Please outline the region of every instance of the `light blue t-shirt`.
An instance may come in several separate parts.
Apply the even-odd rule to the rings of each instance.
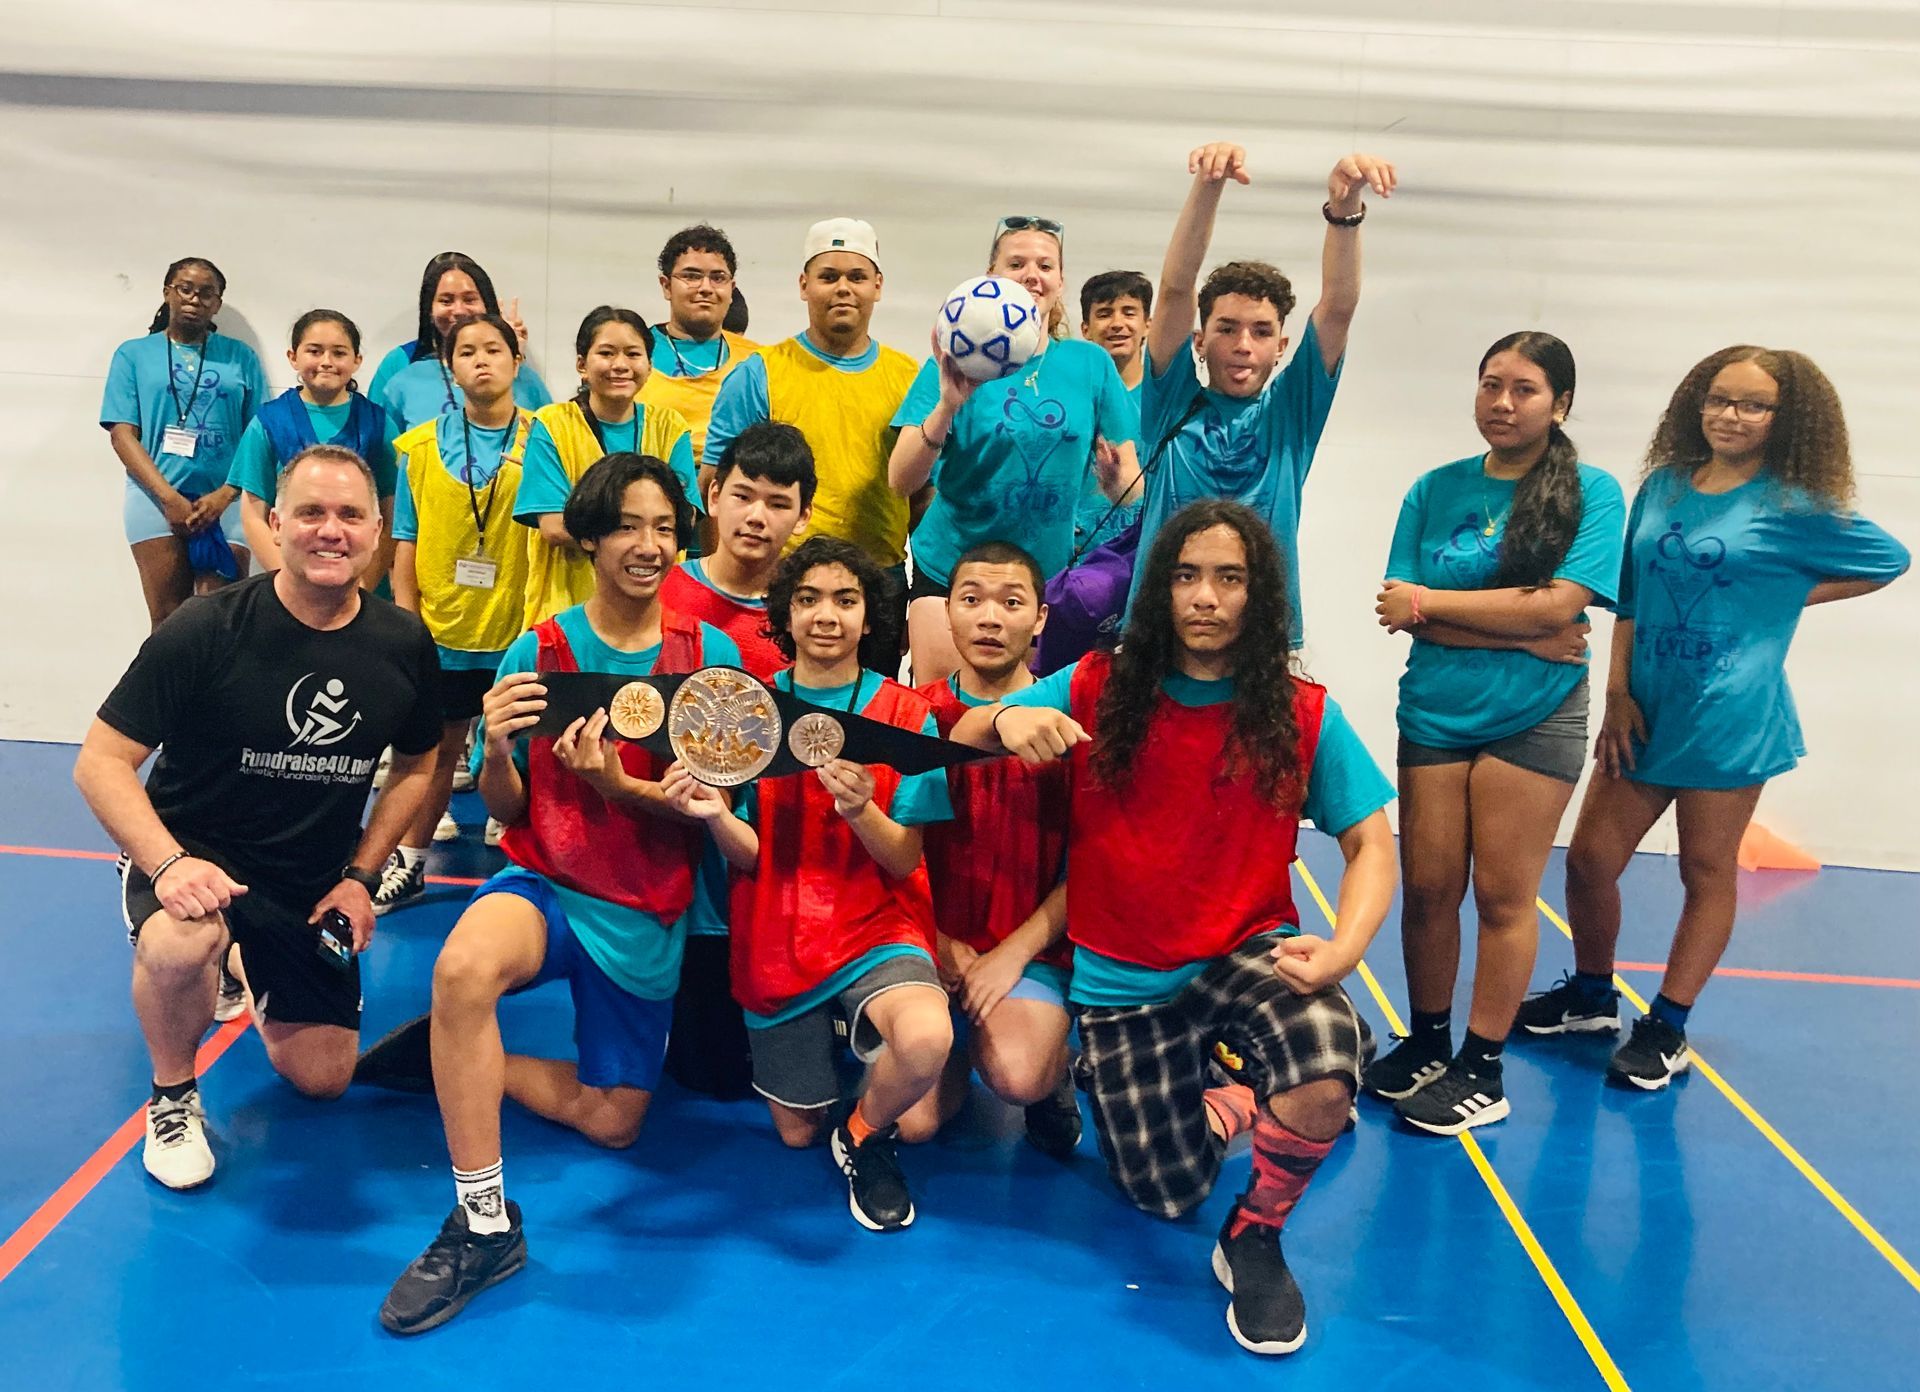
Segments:
[[[1144,486],[1132,490],[1131,500],[1117,507],[1103,492],[1090,454],[1088,459],[1085,483],[1074,521],[1074,550],[1081,556],[1119,536],[1140,518],[1144,503]],[[1136,415],[1136,430],[1145,377],[1141,384],[1127,390],[1127,397]],[[1144,449],[1136,436],[1136,448],[1140,453],[1140,464],[1145,464]]]
[[[1435,748],[1466,748],[1501,739],[1540,723],[1564,701],[1587,672],[1585,666],[1552,662],[1522,651],[1450,647],[1421,640],[1417,626],[1399,689],[1398,723],[1401,734],[1412,743]],[[1446,590],[1487,589],[1498,567],[1518,481],[1487,478],[1481,454],[1439,467],[1419,477],[1405,497],[1392,540],[1385,578]],[[1626,505],[1620,485],[1607,472],[1583,463],[1577,467],[1584,506],[1579,528],[1553,578],[1591,589],[1596,603],[1610,607],[1616,594]]]
[[[529,433],[522,478],[513,515],[519,521],[535,526],[540,515],[562,513],[573,487],[564,466],[555,440],[544,422],[536,419]],[[646,404],[635,403],[633,416],[624,424],[599,423],[606,453],[637,452],[646,417]],[[677,440],[667,461],[696,511],[701,511],[690,431]]]
[[[275,498],[280,464],[264,426],[257,420],[250,421],[242,435],[227,476],[228,483],[271,504]],[[302,400],[316,441],[332,442],[345,430],[351,410],[351,398],[344,395],[336,405],[324,407]],[[366,462],[374,473],[378,497],[392,497],[395,487],[395,466],[391,444],[384,431]]]
[[[241,437],[257,410],[271,395],[259,358],[248,345],[226,335],[212,332],[201,345],[174,344],[163,331],[122,342],[111,359],[98,420],[105,427],[125,423],[138,427],[142,444],[167,482],[188,498],[198,498],[225,485]],[[197,432],[191,457],[162,449],[165,430],[179,425]]]
[[[650,360],[653,369],[677,378],[702,376],[715,371],[726,362],[730,347],[723,334],[717,333],[706,341],[673,338],[663,327],[656,325],[650,328],[651,337]]]
[[[670,999],[677,990],[685,936],[700,907],[697,876],[695,901],[676,923],[667,926],[657,916],[599,899],[557,883],[551,884],[580,942],[597,965],[622,988],[649,1001]],[[592,629],[582,604],[562,611],[555,617],[581,671],[637,677],[651,675],[661,652],[661,644],[632,652],[613,648]],[[505,652],[498,665],[498,677],[538,670],[538,635],[530,631],[520,636]],[[730,638],[710,625],[701,624],[702,658],[712,665],[738,665],[738,650]],[[524,777],[528,768],[527,737],[515,741],[513,758]]]
[[[456,411],[441,416],[436,423],[436,437],[441,463],[451,477],[468,481],[478,493],[477,503],[484,517],[489,509],[487,490],[497,473],[511,432],[517,429],[518,419],[499,429],[487,428],[467,422],[467,430],[462,430],[463,413]],[[407,477],[407,455],[397,453],[393,532],[395,541],[418,542],[418,507]],[[437,645],[443,670],[494,670],[502,660],[503,651],[469,651]],[[470,471],[467,458],[467,440],[470,434],[474,454]]]
[[[1073,548],[1073,529],[1095,436],[1116,444],[1138,440],[1138,413],[1106,351],[1079,339],[1055,342],[1014,375],[981,384],[956,415],[932,473],[937,494],[912,535],[915,570],[938,584],[947,584],[958,558],[971,546],[990,540],[1013,541],[1029,551],[1049,578],[1068,564]],[[891,421],[894,426],[919,425],[937,405],[940,391],[940,366],[930,358],[922,367]]]
[[[1333,697],[1325,699],[1318,743],[1309,773],[1303,815],[1325,834],[1336,837],[1394,801],[1395,792]],[[1100,1006],[1151,1004],[1172,999],[1210,963],[1202,961],[1163,971],[1116,959],[1075,945],[1070,999],[1077,1004]],[[1042,707],[1070,714],[1070,693],[1076,662],[1003,699],[1005,705]],[[1233,697],[1234,679],[1202,680],[1175,673],[1162,680],[1162,692],[1185,707],[1201,707],[1229,701]]]
[[[1892,580],[1908,569],[1909,550],[1879,527],[1856,514],[1837,513],[1763,475],[1725,494],[1700,494],[1682,469],[1662,469],[1646,480],[1632,504],[1616,611],[1634,627],[1629,689],[1648,725],[1649,740],[1636,748],[1633,780],[1662,787],[1726,789],[1755,785],[1794,767],[1805,748],[1785,670],[1786,656],[1809,592],[1824,579]]]
[[[721,383],[714,401],[703,448],[703,459],[718,461],[736,436],[749,426],[772,418],[765,359],[757,352],[745,358]],[[795,339],[807,352],[837,370],[852,375],[867,371],[878,359],[881,345],[873,339],[862,353],[847,357],[834,356],[819,348],[802,332]]]
[[[380,362],[367,395],[387,412],[389,428],[393,436],[465,405],[465,394],[436,357],[410,361],[412,342],[392,349]],[[516,371],[512,396],[521,408],[532,411],[551,403],[553,398],[537,373],[523,360]]]
[[[1155,537],[1168,518],[1188,503],[1211,498],[1238,500],[1266,519],[1286,561],[1291,645],[1304,641],[1297,543],[1302,492],[1337,389],[1344,360],[1330,373],[1324,368],[1316,326],[1310,318],[1291,359],[1257,396],[1240,400],[1200,386],[1194,355],[1184,343],[1158,375],[1150,360],[1141,395],[1142,469],[1158,454],[1145,485],[1139,557],[1129,597],[1129,610],[1141,582]]]

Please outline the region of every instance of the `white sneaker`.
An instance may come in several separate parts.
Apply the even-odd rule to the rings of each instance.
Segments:
[[[210,1179],[215,1167],[214,1157],[205,1135],[204,1115],[197,1087],[180,1101],[163,1100],[151,1102],[147,1110],[147,1129],[143,1157],[144,1167],[155,1179],[170,1189],[183,1190],[198,1186]]]
[[[382,790],[386,785],[391,767],[392,749],[388,748],[382,752],[372,779],[372,787],[376,790]]]
[[[489,817],[486,823],[483,839],[486,846],[491,847],[498,847],[501,843],[505,830],[504,825],[495,818]]]
[[[475,780],[469,764],[463,763],[454,773],[452,783],[452,790],[456,792],[464,792],[471,791],[475,785]]]
[[[246,1013],[245,989],[239,980],[230,974],[223,963],[220,969],[214,1017],[216,1022],[225,1023],[237,1018]]]
[[[448,842],[457,839],[460,834],[460,827],[452,817],[450,811],[442,815],[432,834],[433,841],[440,843]]]

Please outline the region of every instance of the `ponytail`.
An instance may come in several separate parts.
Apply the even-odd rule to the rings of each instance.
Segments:
[[[1517,484],[1501,546],[1500,561],[1487,588],[1538,587],[1546,585],[1564,560],[1580,527],[1585,502],[1579,478],[1577,446],[1557,422],[1549,428],[1547,452]]]

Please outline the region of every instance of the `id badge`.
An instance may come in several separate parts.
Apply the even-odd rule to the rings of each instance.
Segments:
[[[477,557],[456,559],[454,577],[457,585],[482,590],[490,590],[495,587],[497,575],[497,562],[489,558]]]
[[[199,432],[195,429],[177,425],[164,427],[161,445],[163,453],[181,458],[191,459],[195,455]]]

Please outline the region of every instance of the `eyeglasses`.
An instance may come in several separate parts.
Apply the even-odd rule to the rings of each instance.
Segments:
[[[710,282],[717,288],[724,288],[732,283],[733,277],[731,272],[724,270],[705,272],[689,269],[674,272],[672,278],[688,288],[695,288],[706,282]]]
[[[1737,399],[1718,394],[1708,394],[1702,404],[1702,415],[1709,418],[1719,416],[1731,408],[1738,420],[1751,423],[1759,422],[1777,410],[1776,404],[1753,400]]]
[[[212,286],[201,288],[174,282],[167,287],[183,301],[201,303],[217,303],[222,300],[223,292]]]
[[[1028,215],[1011,215],[1000,218],[996,226],[993,242],[996,249],[1002,236],[1009,232],[1022,231],[1038,231],[1054,236],[1064,252],[1064,227],[1061,222],[1053,219]]]

